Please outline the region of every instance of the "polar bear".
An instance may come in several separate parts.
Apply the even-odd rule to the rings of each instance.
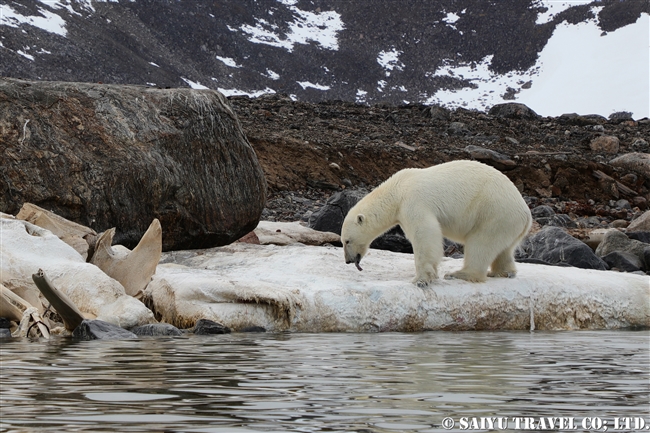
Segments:
[[[361,258],[367,253],[369,245],[374,239],[398,223],[413,246],[416,272],[413,282],[422,288],[438,278],[437,268],[443,256],[443,237],[464,244],[464,263],[463,268],[450,274],[445,278],[456,278],[472,282],[485,282],[487,277],[514,277],[516,273],[514,258],[514,250],[530,229],[532,222],[530,210],[515,186],[506,176],[494,168],[476,161],[458,160],[422,169],[409,168],[399,171],[358,202],[348,213],[343,223],[341,235],[346,263],[355,263],[358,269]]]

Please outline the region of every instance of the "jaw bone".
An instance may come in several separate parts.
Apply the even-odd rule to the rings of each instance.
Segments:
[[[97,240],[95,253],[90,262],[97,266],[108,275],[121,283],[128,295],[136,297],[140,296],[154,274],[162,253],[162,229],[158,219],[154,219],[146,232],[136,247],[131,251],[121,246],[111,247],[112,242],[115,232],[115,228],[105,231]]]
[[[50,231],[66,243],[71,246],[86,260],[92,252],[97,234],[94,230],[66,219],[54,213],[30,203],[24,203],[16,218],[26,221]]]

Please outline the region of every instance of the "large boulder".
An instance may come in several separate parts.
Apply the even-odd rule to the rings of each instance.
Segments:
[[[588,245],[572,237],[561,228],[553,226],[546,226],[537,233],[525,239],[517,255],[517,259],[536,259],[554,265],[558,265],[567,264],[576,267],[586,269],[590,269],[607,270],[607,265],[592,250]]]
[[[221,93],[210,90],[178,89],[157,89],[148,87],[56,82],[30,82],[0,77],[0,141],[3,153],[0,181],[0,211],[16,214],[24,202],[31,202],[68,219],[92,228],[100,232],[116,226],[115,242],[134,249],[154,217],[160,221],[164,234],[163,249],[197,248],[228,244],[254,229],[265,205],[266,184],[261,167],[229,103]]]
[[[489,111],[489,115],[502,118],[527,119],[535,119],[540,118],[538,114],[526,105],[519,103],[504,103],[500,104],[497,104],[491,107]]]
[[[608,255],[615,252],[629,254],[633,256],[638,260],[638,264],[635,263],[638,267],[646,271],[649,270],[645,261],[646,254],[645,250],[650,250],[650,245],[637,240],[631,239],[624,233],[616,229],[612,229],[605,233],[602,241],[595,250],[596,255],[604,259]]]
[[[643,176],[647,179],[650,179],[650,154],[646,153],[640,153],[630,153],[619,156],[611,160],[610,164],[616,167],[620,167],[627,170],[635,172]]]

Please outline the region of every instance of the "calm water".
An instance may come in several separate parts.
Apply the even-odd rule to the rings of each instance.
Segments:
[[[613,429],[614,416],[650,422],[650,331],[522,333],[521,332],[469,333],[434,332],[411,334],[236,334],[215,336],[143,339],[133,341],[75,342],[61,338],[48,342],[1,342],[1,402],[0,431],[239,432],[270,431],[425,432],[445,431],[440,425],[446,416],[457,421],[452,431],[460,431],[460,417],[546,417],[573,417],[578,432],[585,417],[599,417]]]

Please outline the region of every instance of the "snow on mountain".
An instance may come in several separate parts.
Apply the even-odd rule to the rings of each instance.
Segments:
[[[650,6],[646,0],[559,1],[555,0],[436,0],[431,2],[375,0],[371,3],[324,0],[272,0],[199,2],[185,0],[0,0],[0,75],[30,79],[140,84],[163,87],[183,86],[218,89],[228,96],[240,94],[255,96],[270,93],[285,93],[295,99],[314,101],[341,99],[367,104],[385,102],[390,104],[421,103],[484,110],[495,104],[510,101],[523,102],[542,115],[557,115],[568,112],[608,115],[616,111],[632,111],[635,118],[650,116],[649,51]]]

